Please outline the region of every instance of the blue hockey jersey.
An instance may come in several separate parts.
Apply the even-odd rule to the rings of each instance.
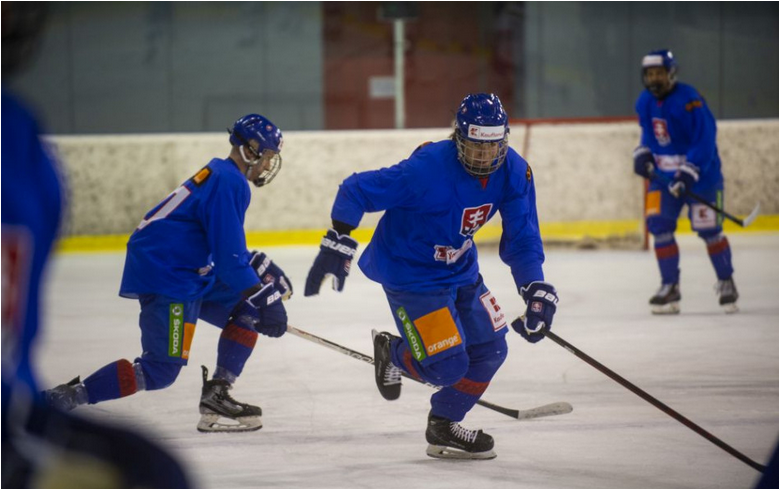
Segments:
[[[45,275],[46,262],[53,247],[60,223],[63,197],[60,174],[55,161],[46,150],[39,137],[39,127],[29,112],[3,87],[2,94],[2,227],[2,392],[3,438],[7,437],[5,423],[12,389],[26,389],[23,400],[38,396],[36,377],[31,361],[31,352],[37,336],[41,320],[40,312],[41,283]]]
[[[517,288],[535,280],[543,280],[543,249],[538,224],[533,176],[527,162],[512,149],[508,151],[506,163],[483,182],[467,173],[459,162],[455,143],[451,139],[420,146],[409,158],[392,167],[354,174],[345,180],[340,187],[332,211],[332,219],[358,227],[364,213],[386,210],[358,264],[367,277],[393,290],[420,291],[471,284],[477,281],[479,272],[474,235],[497,211],[501,214],[503,229],[499,252],[503,261],[510,266]]]
[[[722,188],[723,182],[720,159],[716,142],[717,129],[715,120],[705,101],[695,88],[683,83],[677,83],[669,94],[660,101],[646,90],[641,93],[636,103],[636,110],[642,130],[641,144],[650,148],[655,158],[658,171],[669,178],[673,176],[679,166],[687,161],[699,168],[699,179],[694,186],[694,192]]]
[[[259,279],[249,262],[243,225],[245,214],[251,199],[248,181],[231,159],[214,159],[195,175],[184,183],[147,214],[129,239],[120,295],[129,298],[137,298],[141,294],[158,294],[184,300],[194,300],[202,296],[213,284],[216,277],[238,293],[257,284]]]

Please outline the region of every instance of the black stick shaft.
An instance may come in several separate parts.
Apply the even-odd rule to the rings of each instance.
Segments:
[[[687,190],[686,195],[691,198],[707,206],[718,213],[721,214],[731,221],[743,227],[747,226],[744,221],[736,217],[697,194]],[[652,171],[651,175],[651,179],[656,180],[664,184],[668,184],[667,180],[662,176]]]
[[[765,467],[746,456],[702,428],[687,418],[660,401],[597,361],[555,334],[551,332],[546,332],[546,336],[553,341],[629,390],[698,434],[736,458],[740,460],[758,471],[764,471]]]
[[[358,360],[374,365],[374,361],[372,357],[364,354],[302,330],[288,324],[287,331],[288,332],[302,338],[329,348]],[[516,419],[519,417],[519,411],[501,406],[480,399],[477,403],[479,405]],[[439,390],[441,388],[425,381],[420,380],[409,375],[403,371],[402,375],[407,378]]]

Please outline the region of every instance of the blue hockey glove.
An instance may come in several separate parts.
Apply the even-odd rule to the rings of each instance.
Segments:
[[[688,193],[699,178],[699,168],[688,162],[684,164],[680,165],[668,187],[669,192],[674,196],[678,198]]]
[[[655,162],[653,154],[647,146],[639,146],[633,151],[634,168],[634,172],[644,178],[650,178],[655,168]]]
[[[527,304],[527,308],[525,316],[512,321],[512,328],[528,341],[534,343],[540,341],[551,328],[553,319],[559,299],[553,285],[539,281],[535,281],[520,289],[520,293]]]
[[[272,337],[280,337],[286,332],[288,319],[287,314],[282,302],[282,295],[275,287],[274,283],[266,283],[260,289],[244,300],[240,301],[231,317],[237,318],[241,322],[252,327],[261,334]]]
[[[290,281],[281,268],[276,265],[264,252],[252,251],[252,257],[250,261],[250,266],[253,267],[262,283],[274,283],[276,289],[281,295],[283,300],[288,300],[293,294],[292,282]]]
[[[319,252],[308,274],[305,287],[305,296],[317,295],[327,275],[331,275],[333,279],[332,288],[339,292],[343,290],[345,282],[350,270],[351,262],[356,253],[358,242],[346,234],[344,235],[338,234],[334,229],[329,229],[322,240]]]

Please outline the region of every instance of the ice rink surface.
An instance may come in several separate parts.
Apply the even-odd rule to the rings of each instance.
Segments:
[[[184,462],[200,487],[231,488],[744,488],[755,486],[759,473],[668,416],[550,340],[531,345],[513,331],[508,334],[509,357],[482,398],[507,407],[527,408],[557,401],[571,402],[573,413],[520,422],[480,406],[473,409],[463,424],[494,435],[498,457],[490,461],[444,461],[426,457],[424,433],[431,389],[406,380],[401,399],[387,403],[376,391],[371,366],[289,334],[279,339],[261,337],[232,394],[239,400],[263,406],[263,430],[241,434],[203,434],[196,431],[202,364],[214,369],[219,330],[202,322],[197,327],[188,365],[171,388],[75,410],[79,414],[133,427],[171,450]],[[554,332],[755,461],[765,465],[779,437],[779,239],[777,235],[730,235],[741,312],[724,315],[712,289],[716,280],[703,243],[693,235],[680,237],[682,312],[679,316],[651,316],[646,303],[659,284],[654,252],[547,250],[545,273],[561,294]],[[65,254],[53,258],[46,301],[46,323],[37,354],[43,387],[65,382],[77,375],[86,376],[111,361],[139,356],[138,302],[117,297],[124,256],[120,254]],[[303,298],[303,284],[317,247],[266,249],[294,282],[295,295],[287,304],[291,325],[372,356],[371,329],[395,330],[383,291],[354,268],[342,295],[325,288],[319,297]],[[495,247],[480,249],[481,273],[510,320],[524,311],[508,269],[499,259]]]

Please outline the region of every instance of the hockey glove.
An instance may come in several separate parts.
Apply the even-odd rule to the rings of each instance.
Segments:
[[[343,290],[345,282],[350,270],[351,262],[356,253],[358,242],[346,234],[342,235],[337,233],[334,229],[329,229],[322,240],[319,252],[309,272],[306,282],[304,296],[317,295],[327,275],[331,275],[333,279],[332,288],[339,292]]]
[[[559,299],[553,285],[540,281],[533,281],[526,287],[520,288],[520,293],[527,304],[526,314],[512,322],[512,328],[528,341],[532,343],[536,343],[545,337],[545,333],[550,330]]]
[[[670,193],[677,198],[687,194],[692,188],[699,178],[699,168],[688,162],[684,164],[680,165],[668,187]]]
[[[655,162],[654,157],[649,148],[645,146],[639,146],[633,151],[634,168],[634,172],[644,178],[651,178],[653,172],[655,168]]]
[[[261,282],[265,284],[270,283],[274,283],[276,289],[281,295],[283,300],[288,300],[293,294],[292,283],[281,269],[263,252],[253,251],[250,265],[256,272]]]
[[[232,315],[245,325],[251,326],[261,334],[272,337],[280,337],[286,332],[288,319],[286,311],[282,303],[282,294],[275,288],[274,283],[267,283],[249,297],[239,303]]]

